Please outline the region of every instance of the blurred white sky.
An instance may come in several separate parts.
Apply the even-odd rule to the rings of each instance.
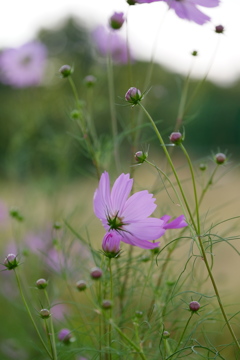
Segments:
[[[226,85],[240,78],[240,48],[239,44],[240,30],[239,20],[240,8],[240,0],[221,0],[221,5],[216,8],[202,8],[203,12],[211,17],[212,21],[202,26],[178,18],[172,10],[168,12],[166,3],[160,2],[133,6],[129,7],[125,0],[44,0],[40,1],[26,0],[8,0],[3,2],[0,14],[0,48],[18,46],[25,42],[33,39],[38,30],[43,27],[50,28],[69,15],[73,15],[80,18],[87,27],[91,29],[100,24],[107,24],[109,18],[114,11],[122,11],[126,14],[128,10],[128,19],[129,27],[128,32],[131,46],[135,55],[143,59],[151,59],[153,47],[156,43],[154,60],[178,72],[187,73],[192,61],[190,54],[193,50],[198,50],[199,54],[194,65],[193,75],[198,77],[205,75],[215,53],[214,61],[211,67],[208,78],[219,84]],[[214,34],[214,26],[223,24],[226,30],[223,35]],[[126,33],[126,23],[121,31],[124,37]],[[157,32],[158,36],[156,41]]]

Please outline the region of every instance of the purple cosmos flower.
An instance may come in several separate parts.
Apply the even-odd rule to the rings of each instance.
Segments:
[[[130,192],[133,184],[133,179],[130,179],[129,174],[122,174],[118,177],[110,192],[110,182],[108,173],[104,172],[100,179],[99,186],[94,195],[94,211],[96,216],[101,220],[104,227],[107,231],[113,230],[116,234],[121,235],[121,241],[136,246],[146,249],[151,249],[157,247],[160,243],[152,243],[148,240],[157,240],[165,231],[162,226],[164,222],[163,220],[149,217],[157,207],[153,195],[146,190],[138,192],[129,197]]]
[[[127,45],[126,41],[115,32],[111,32],[108,30],[103,26],[99,26],[92,32],[93,39],[100,54],[105,57],[109,54],[112,56],[113,61],[117,63],[124,64],[128,62],[128,54]]]
[[[20,88],[32,86],[36,86],[40,84],[42,80],[45,68],[46,63],[47,51],[46,46],[39,42],[30,42],[25,44],[18,48],[13,48],[4,50],[0,56],[0,81],[6,84],[10,85],[14,87]]]
[[[197,5],[210,8],[212,7],[216,7],[220,4],[220,0],[135,0],[135,2],[141,4],[146,3],[150,3],[158,1],[163,1],[167,3],[170,9],[173,9],[178,17],[191,21],[193,21],[200,25],[202,25],[211,19],[210,18],[210,17],[201,12],[197,7]]]

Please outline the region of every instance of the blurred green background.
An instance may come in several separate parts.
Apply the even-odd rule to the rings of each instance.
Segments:
[[[34,88],[16,89],[6,85],[0,84],[1,119],[0,124],[0,164],[1,178],[10,180],[37,179],[44,177],[50,177],[54,179],[71,179],[80,175],[87,169],[91,171],[91,163],[82,152],[78,141],[73,138],[72,134],[76,134],[76,125],[69,115],[75,106],[74,99],[68,81],[59,77],[58,70],[63,64],[73,65],[75,70],[73,76],[80,98],[86,102],[88,94],[84,81],[84,77],[92,73],[97,79],[92,98],[92,113],[99,135],[111,135],[108,85],[106,73],[106,61],[97,54],[91,36],[78,20],[70,18],[55,29],[44,29],[39,32],[38,39],[47,46],[49,56],[46,80],[43,86]],[[226,149],[235,156],[239,153],[240,139],[240,80],[236,79],[235,83],[230,87],[219,87],[207,81],[200,86],[197,95],[192,101],[185,118],[186,128],[186,143],[198,158],[217,151],[218,147],[223,153]],[[155,120],[159,121],[158,125],[160,129],[164,129],[166,143],[168,143],[168,136],[173,129],[176,121],[177,111],[185,79],[181,76],[170,72],[158,65],[154,65],[152,79],[147,89],[143,88],[149,64],[135,60],[131,65],[131,82],[129,66],[117,64],[114,67],[115,99],[119,124],[119,131],[123,130],[130,116],[130,107],[125,106],[124,95],[130,86],[136,86],[143,91],[151,89],[143,102]],[[147,128],[142,133],[138,143],[140,149],[151,141],[151,147],[154,147],[154,137],[151,129]],[[192,80],[188,88],[191,95],[201,80]],[[125,149],[124,140],[121,145]]]

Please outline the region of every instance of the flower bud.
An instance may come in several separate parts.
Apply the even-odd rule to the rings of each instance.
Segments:
[[[194,50],[195,51],[192,51],[191,55],[193,56],[197,56],[198,55],[198,51]]]
[[[36,281],[36,287],[39,289],[44,289],[46,288],[48,284],[47,280],[43,279],[40,279]]]
[[[99,268],[98,267],[94,267],[93,269],[92,267],[90,274],[92,278],[92,279],[96,280],[102,277],[102,270]]]
[[[51,315],[50,311],[47,309],[42,309],[41,308],[40,313],[41,318],[46,319],[50,317]]]
[[[147,151],[146,153],[142,151],[139,151],[135,153],[134,157],[136,161],[136,162],[141,163],[142,163],[147,159],[148,155]]]
[[[223,33],[224,31],[224,27],[221,25],[217,25],[219,26],[215,26],[215,32],[218,33]]]
[[[109,300],[103,300],[102,304],[102,308],[106,310],[113,308],[112,307],[112,302]]]
[[[121,11],[120,13],[114,12],[114,14],[110,17],[109,22],[110,27],[115,30],[117,30],[121,28],[125,20],[124,17],[124,15]]]
[[[19,260],[18,262],[17,258],[15,254],[8,254],[4,261],[4,266],[9,270],[11,270],[15,268],[19,265]]]
[[[60,330],[58,334],[58,339],[65,344],[71,344],[69,343],[73,341],[73,339],[72,334],[70,330],[65,328],[61,330]]]
[[[63,65],[59,70],[59,71],[62,76],[62,78],[66,78],[70,76],[73,72],[73,68],[71,66],[67,65]]]
[[[169,138],[171,142],[177,145],[180,145],[178,144],[182,143],[182,134],[179,132],[175,132],[171,133],[171,134]]]
[[[120,251],[120,247],[121,237],[116,231],[112,230],[105,234],[102,243],[102,248],[104,252],[105,256],[109,257],[110,258],[116,257],[119,255]]]
[[[80,119],[80,118],[82,114],[79,110],[75,109],[73,111],[72,109],[71,115],[70,113],[71,118],[75,120]]]
[[[62,226],[60,222],[56,222],[53,224],[53,228],[57,230],[61,229]]]
[[[200,308],[200,303],[196,301],[192,301],[191,303],[190,301],[189,307],[190,311],[195,312],[197,312]]]
[[[220,165],[224,163],[226,160],[226,155],[222,153],[219,153],[215,155],[215,162]]]
[[[95,84],[97,80],[96,77],[93,76],[93,75],[89,75],[84,78],[84,82],[87,87],[93,87]]]
[[[135,316],[138,318],[142,318],[143,316],[143,312],[141,311],[135,311]]]
[[[87,283],[83,280],[79,280],[76,284],[76,288],[80,291],[84,291],[87,287]]]
[[[170,337],[170,333],[169,332],[165,330],[162,335],[163,337],[163,339],[168,339]]]
[[[199,165],[199,169],[202,171],[205,171],[207,167],[206,164],[202,163]]]
[[[141,101],[143,97],[140,90],[135,87],[131,87],[127,92],[125,95],[125,100],[134,106],[135,105],[136,105]]]

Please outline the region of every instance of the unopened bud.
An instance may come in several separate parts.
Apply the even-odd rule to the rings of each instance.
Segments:
[[[41,308],[40,313],[41,318],[46,319],[50,317],[51,315],[50,311],[47,309],[42,309]]]
[[[165,330],[162,335],[163,337],[163,339],[168,339],[170,337],[170,333],[169,332]]]
[[[73,339],[72,334],[70,330],[65,328],[61,330],[60,330],[58,334],[58,337],[59,341],[63,342],[65,344],[71,344],[69,343],[73,341]]]
[[[179,132],[175,132],[171,133],[171,134],[169,138],[171,142],[177,145],[180,145],[178,144],[182,143],[183,137],[182,139],[182,134]]]
[[[190,301],[189,307],[190,311],[195,312],[197,312],[200,308],[200,303],[196,301],[192,301],[191,303]]]
[[[192,51],[191,55],[193,56],[197,56],[198,55],[198,51],[194,50],[195,51]]]
[[[94,267],[93,269],[92,267],[90,274],[92,278],[92,279],[96,280],[102,277],[102,270],[99,268],[98,267]]]
[[[113,308],[112,307],[112,302],[109,300],[103,300],[102,304],[102,308],[106,310]]]
[[[124,15],[121,11],[120,13],[114,12],[114,14],[110,17],[109,22],[110,27],[115,30],[117,30],[121,28],[125,20],[124,17]]]
[[[109,258],[113,258],[118,256],[120,252],[120,245],[121,239],[122,237],[116,231],[112,230],[105,234],[105,235],[102,242],[102,248],[104,252],[105,256],[106,256]]]
[[[93,87],[95,84],[97,80],[96,77],[93,76],[93,75],[89,75],[85,77],[84,80],[85,85],[89,87]]]
[[[135,105],[136,105],[141,101],[143,97],[140,90],[135,87],[131,87],[127,92],[125,95],[125,100],[134,106]]]
[[[80,291],[84,291],[87,287],[87,283],[83,280],[79,280],[76,284],[76,288]]]
[[[142,163],[147,159],[148,155],[148,153],[147,152],[139,151],[135,153],[134,157],[136,161],[136,162],[141,163]]]
[[[135,314],[137,318],[142,318],[143,316],[143,312],[141,311],[135,311]]]
[[[221,25],[217,25],[219,26],[215,26],[215,32],[218,33],[223,33],[224,31],[224,27]]]
[[[202,171],[205,171],[207,167],[206,164],[202,163],[199,165],[199,169]]]
[[[62,226],[60,222],[56,222],[53,224],[53,228],[57,230],[61,229]]]
[[[224,163],[225,163],[226,159],[226,155],[222,153],[219,153],[215,155],[215,159],[216,163],[220,165]]]
[[[44,289],[46,288],[48,284],[47,280],[43,279],[40,279],[36,281],[36,285],[38,289]]]
[[[15,268],[19,265],[19,263],[15,254],[8,254],[4,261],[4,266],[9,270],[11,270]]]
[[[67,65],[63,65],[59,70],[59,71],[63,78],[66,78],[70,76],[73,72],[73,68],[71,66]]]

